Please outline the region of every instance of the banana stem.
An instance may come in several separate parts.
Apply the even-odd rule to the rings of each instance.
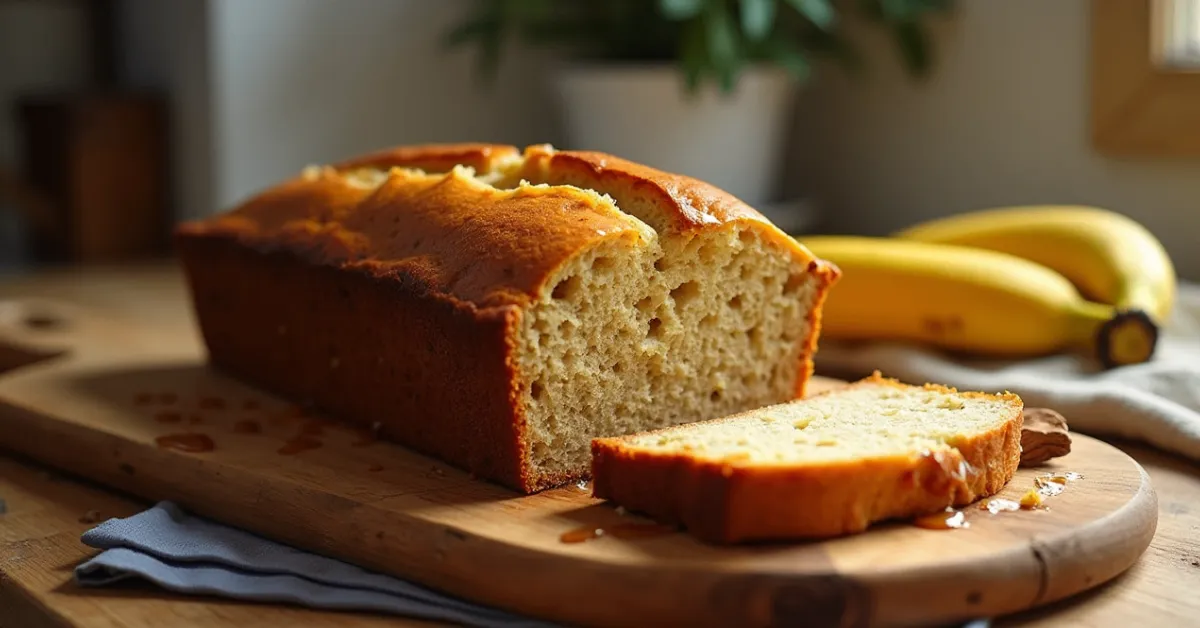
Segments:
[[[1149,361],[1154,354],[1159,334],[1159,329],[1152,316],[1141,309],[1117,309],[1108,305],[1085,301],[1078,304],[1076,314],[1082,319],[1072,326],[1072,341],[1075,346],[1089,350],[1106,369]]]

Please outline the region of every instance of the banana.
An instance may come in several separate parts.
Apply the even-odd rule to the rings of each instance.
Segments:
[[[1116,212],[1089,206],[1030,205],[979,210],[918,224],[892,235],[900,238],[924,242],[970,246],[1015,255],[1050,268],[1067,277],[1087,299],[1111,305],[1123,312],[1142,313],[1161,326],[1168,318],[1176,300],[1176,274],[1171,260],[1161,243],[1142,225]]]
[[[843,276],[826,297],[822,317],[822,337],[854,340],[889,340],[917,342],[948,350],[997,357],[1020,358],[1083,350],[1095,354],[1105,366],[1149,359],[1158,332],[1108,305],[1087,301],[1066,277],[1044,266],[1013,255],[973,247],[861,236],[815,236],[796,238],[815,255],[840,267]]]

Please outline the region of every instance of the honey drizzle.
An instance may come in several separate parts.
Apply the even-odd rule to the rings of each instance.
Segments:
[[[970,527],[970,523],[966,519],[965,513],[948,507],[945,511],[916,517],[913,521],[914,525],[925,529],[938,530],[965,529]]]
[[[654,523],[621,523],[610,526],[585,526],[573,529],[563,533],[559,538],[561,543],[580,543],[605,536],[609,536],[623,540],[628,539],[649,538],[673,533],[679,531],[676,526]]]

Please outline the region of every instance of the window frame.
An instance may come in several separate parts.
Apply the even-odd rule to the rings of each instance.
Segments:
[[[1170,157],[1200,157],[1200,67],[1182,67],[1167,65],[1163,43],[1166,12],[1171,11],[1171,0],[1091,0],[1090,76],[1091,98],[1090,124],[1092,144],[1100,153],[1115,156]]]

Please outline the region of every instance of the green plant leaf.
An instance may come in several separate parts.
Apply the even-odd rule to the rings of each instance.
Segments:
[[[927,73],[931,64],[931,56],[927,38],[919,23],[915,22],[903,22],[896,24],[893,32],[903,60],[908,70],[914,75],[922,76]]]
[[[748,39],[755,41],[762,40],[770,33],[774,24],[776,8],[776,0],[741,0],[740,5],[741,25]]]
[[[659,8],[663,15],[669,19],[676,20],[687,20],[696,17],[705,6],[704,0],[659,0]],[[587,2],[596,2],[599,0],[583,0]]]
[[[720,67],[730,65],[734,63],[738,54],[736,33],[728,14],[720,3],[713,3],[704,15],[704,23],[706,27],[706,37],[713,66]]]
[[[834,24],[836,16],[833,8],[829,0],[787,0],[792,7],[818,27],[824,30],[830,29]]]
[[[805,82],[811,74],[811,66],[802,48],[790,39],[780,38],[775,38],[766,43],[766,52],[770,59],[786,71],[798,82]]]
[[[732,90],[736,75],[741,62],[738,38],[736,28],[723,2],[713,2],[707,5],[707,10],[703,13],[709,57],[722,89],[727,92]]]
[[[679,61],[683,71],[685,80],[685,85],[689,94],[694,94],[702,80],[707,59],[706,55],[704,25],[699,21],[692,21],[687,24],[682,35]]]

